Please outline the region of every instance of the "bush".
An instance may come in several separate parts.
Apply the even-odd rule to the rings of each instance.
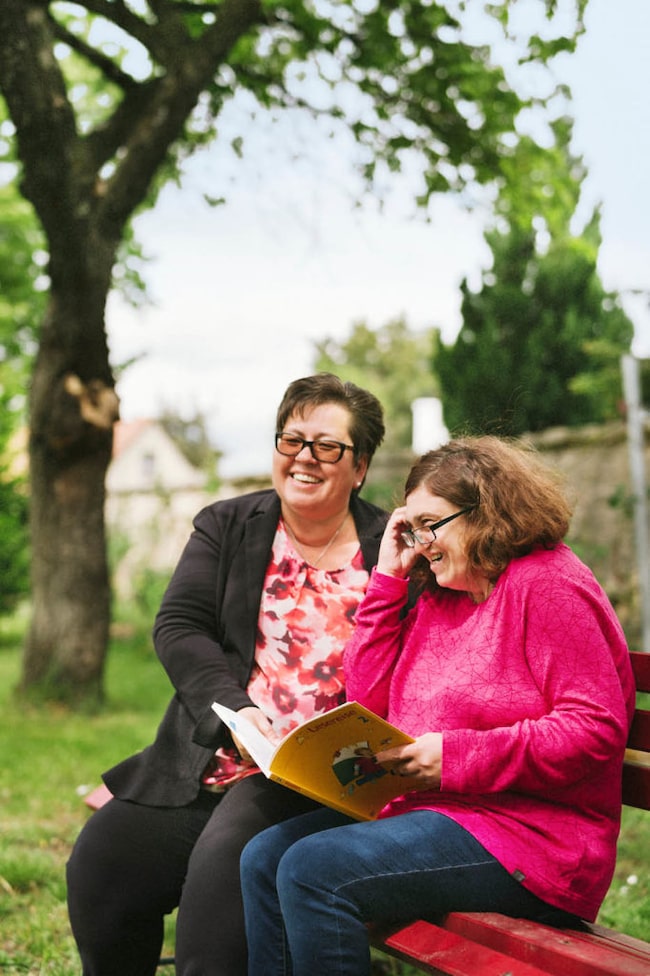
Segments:
[[[0,538],[2,542],[0,549],[0,577],[2,584],[0,591],[0,615],[12,612],[29,591],[30,578],[29,573],[30,563],[28,537],[28,502],[22,486],[17,480],[3,480],[0,472]]]

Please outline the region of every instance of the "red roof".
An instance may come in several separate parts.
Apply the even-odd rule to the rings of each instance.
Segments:
[[[113,458],[117,457],[125,451],[140,435],[144,430],[153,423],[153,420],[142,418],[131,421],[119,421],[115,423],[113,430]]]

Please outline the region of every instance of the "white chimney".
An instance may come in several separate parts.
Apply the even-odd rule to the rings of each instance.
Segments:
[[[432,397],[424,397],[414,400],[411,406],[413,423],[412,446],[414,454],[421,455],[427,451],[438,447],[449,439],[449,434],[443,422],[442,404],[439,398]]]

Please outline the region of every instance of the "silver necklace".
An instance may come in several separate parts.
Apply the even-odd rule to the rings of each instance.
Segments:
[[[284,524],[291,538],[298,553],[306,563],[316,568],[332,546],[341,532],[349,514],[347,512],[345,517],[316,559],[312,561],[306,557],[296,537],[287,520],[283,519]]]

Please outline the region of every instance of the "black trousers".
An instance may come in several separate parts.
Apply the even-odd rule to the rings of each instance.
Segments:
[[[244,779],[224,794],[203,793],[186,807],[151,807],[114,799],[91,816],[78,837],[67,866],[69,918],[82,961],[84,976],[149,976],[155,972],[163,941],[164,917],[178,906],[176,930],[176,973],[180,976],[247,976],[247,958],[239,874],[240,853],[248,840],[267,826],[317,807],[314,802],[270,781],[260,774]]]

